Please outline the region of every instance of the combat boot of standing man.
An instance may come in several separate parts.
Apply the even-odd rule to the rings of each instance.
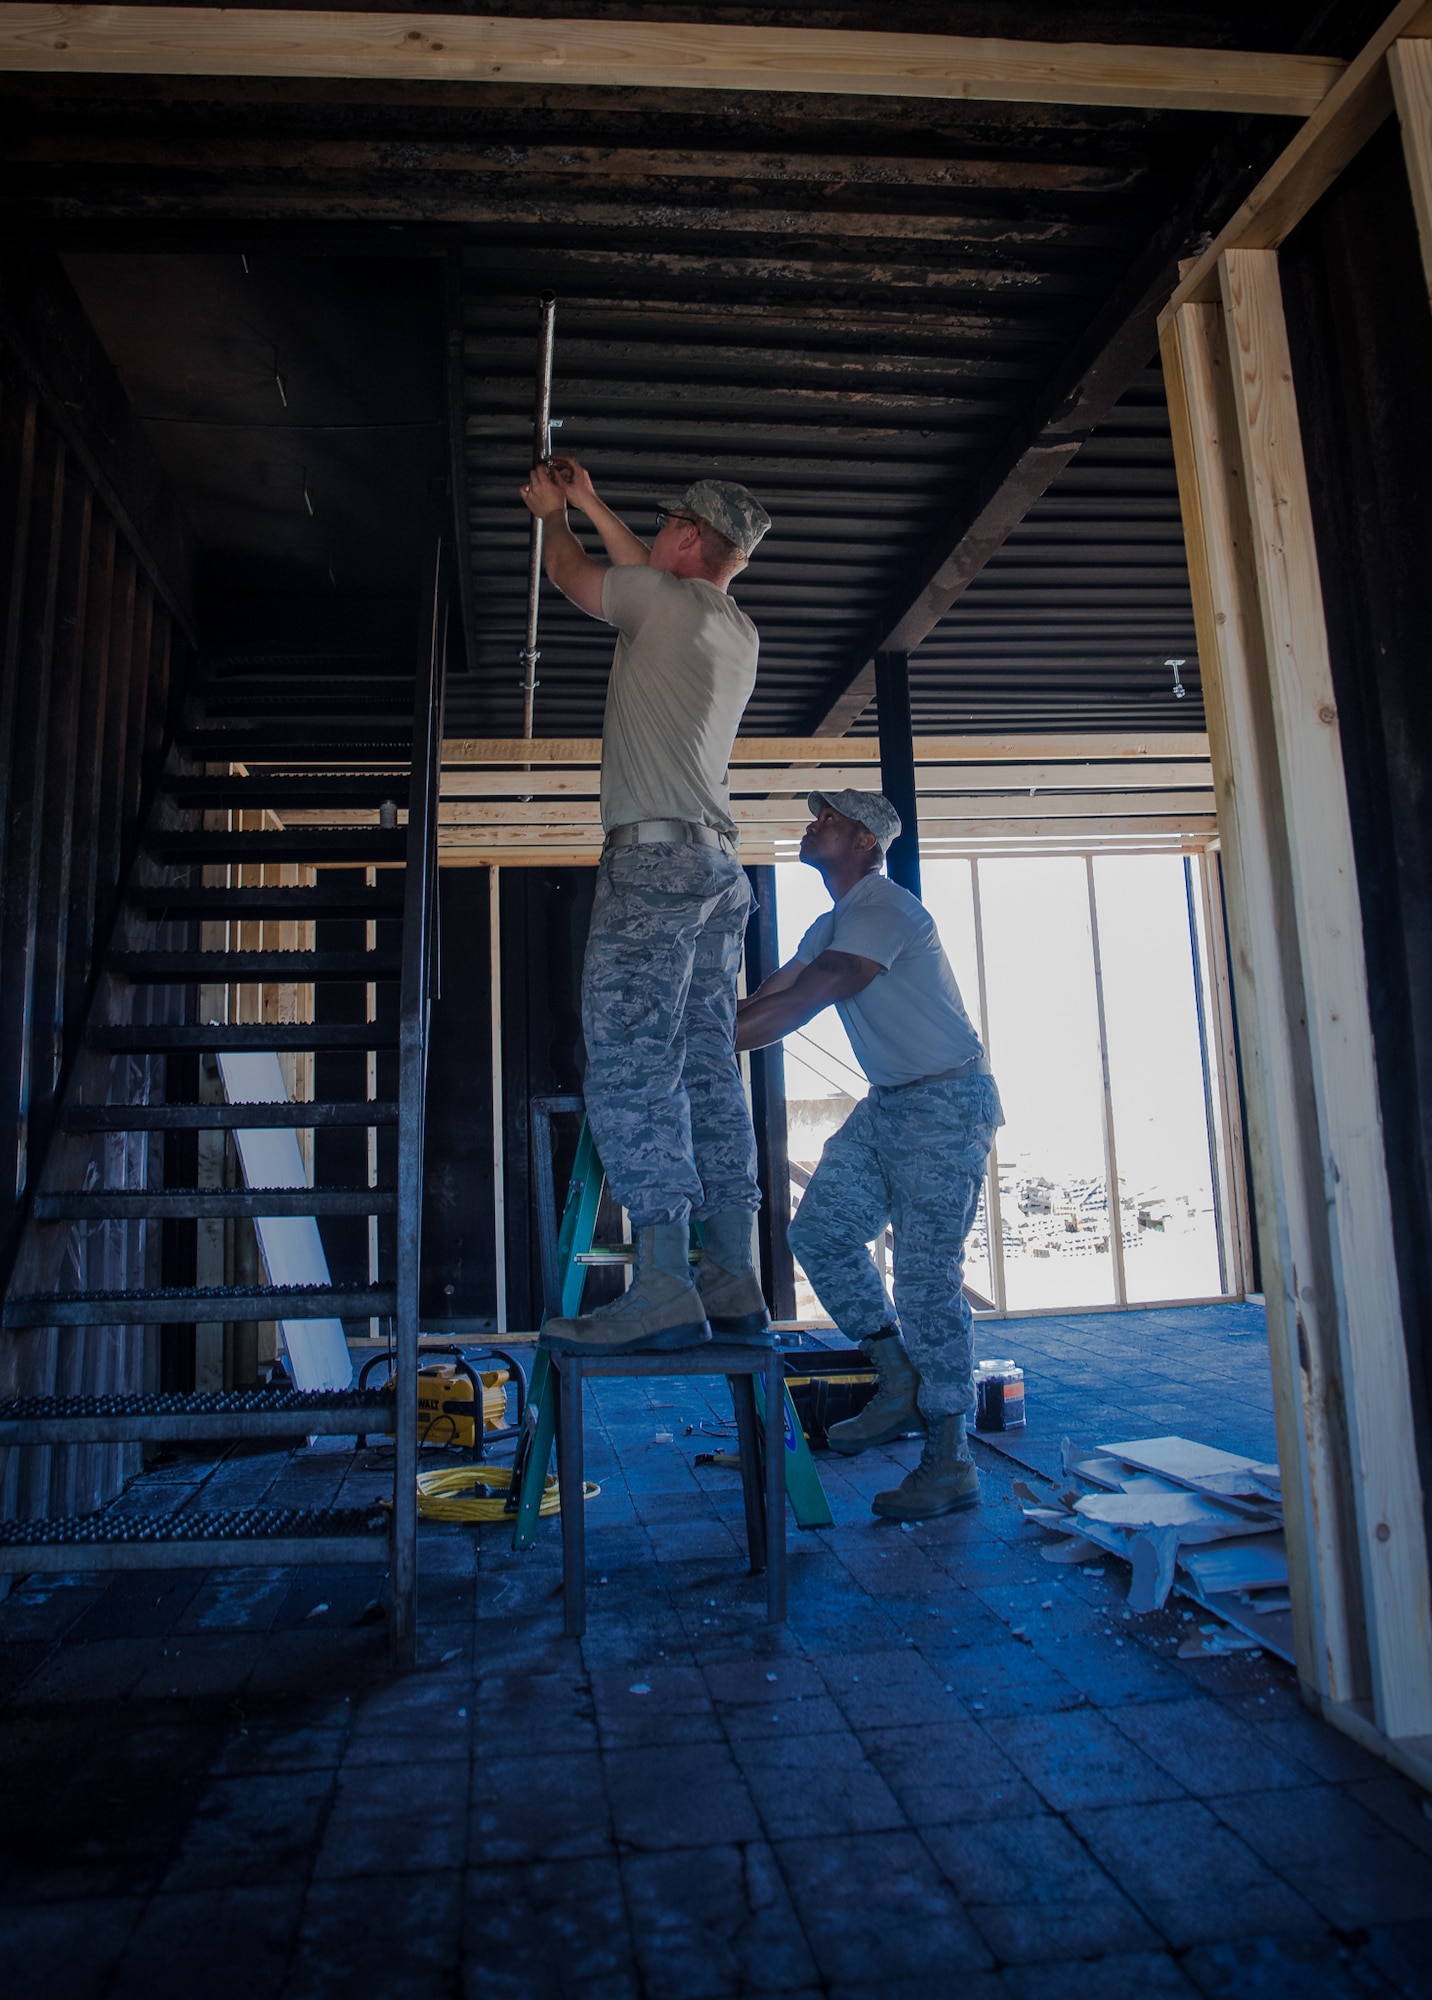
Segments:
[[[923,1429],[926,1441],[919,1464],[898,1488],[875,1494],[875,1513],[914,1521],[976,1505],[980,1488],[966,1439],[966,1416],[974,1408],[972,1319],[962,1288],[965,1240],[975,1216],[995,1130],[1002,1121],[998,1093],[932,920],[922,903],[883,874],[884,853],[900,830],[900,819],[884,794],[847,790],[808,796],[814,818],[801,843],[800,858],[821,873],[834,905],[809,928],[794,958],[739,1007],[737,1047],[752,1050],[782,1038],[834,1003],[871,1089],[826,1145],[790,1228],[790,1242],[826,1311],[874,1362],[878,1391],[863,1411],[828,1432],[832,1449],[852,1454]],[[893,1223],[894,1304],[871,1256],[870,1245]]]
[[[759,635],[727,592],[771,523],[744,486],[702,478],[658,514],[658,531],[650,548],[599,499],[584,468],[565,456],[534,468],[520,497],[544,523],[544,562],[549,579],[574,605],[618,630],[603,727],[601,814],[605,837],[583,970],[586,1111],[611,1191],[630,1216],[637,1259],[631,1285],[617,1301],[581,1317],[547,1321],[541,1340],[559,1351],[601,1353],[677,1348],[709,1339],[766,1340],[769,1317],[752,1260],[752,1218],[759,1205],[754,1134],[734,1049],[737,980],[751,899],[729,806],[729,758],[756,676]],[[567,522],[569,504],[589,517],[611,561],[608,567],[589,558]],[[704,1224],[699,1290],[688,1262],[691,1219]]]

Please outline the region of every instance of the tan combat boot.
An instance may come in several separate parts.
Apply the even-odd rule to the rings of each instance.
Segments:
[[[898,1488],[875,1494],[872,1510],[883,1517],[911,1523],[978,1506],[980,1497],[978,1475],[968,1448],[963,1414],[928,1418],[926,1442],[919,1463]]]
[[[862,1352],[874,1362],[878,1386],[872,1399],[856,1416],[831,1427],[827,1435],[830,1449],[849,1456],[925,1429],[925,1420],[916,1402],[920,1379],[898,1329],[866,1337],[859,1342]]]
[[[702,1259],[697,1272],[697,1283],[713,1337],[736,1344],[769,1344],[770,1316],[751,1257],[752,1212],[746,1209],[723,1209],[703,1223]]]
[[[636,1232],[636,1266],[630,1287],[616,1300],[581,1317],[549,1320],[542,1329],[539,1344],[559,1353],[609,1355],[684,1348],[711,1340],[700,1294],[692,1283],[687,1260],[688,1227],[683,1223],[655,1225]]]

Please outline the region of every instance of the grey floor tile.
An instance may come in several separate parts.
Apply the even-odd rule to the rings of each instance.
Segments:
[[[306,1898],[295,1955],[282,1992],[283,2000],[450,2000],[456,1983],[463,1898],[461,1873],[430,1871],[415,1875],[393,1874],[377,1894],[371,1880],[315,1881]]]
[[[536,1863],[519,1868],[471,1868],[463,1886],[460,1992],[470,2000],[587,2000],[638,2000],[638,1986],[624,1891],[616,1858],[610,1856]]]
[[[706,1679],[694,1664],[662,1665],[643,1669],[637,1678],[629,1668],[599,1668],[591,1675],[591,1690],[602,1747],[609,1750],[684,1742],[724,1742]]]
[[[864,1729],[962,1719],[966,1713],[947,1681],[914,1649],[846,1654],[821,1662],[822,1675],[831,1694],[853,1726]]]
[[[723,1745],[679,1745],[608,1752],[602,1761],[617,1841],[635,1848],[656,1851],[738,1843],[761,1838],[760,1823],[745,1780],[729,1749]]]
[[[1214,1810],[1268,1865],[1296,1887],[1327,1920],[1343,1929],[1425,1919],[1432,1906],[1432,1859],[1334,1787],[1322,1786],[1290,1791],[1225,1798],[1214,1802]]]
[[[448,1759],[393,1766],[344,1764],[314,1866],[315,1880],[461,1868],[466,1860],[469,1808],[469,1765],[465,1753]]]
[[[469,1859],[473,1867],[576,1859],[611,1854],[612,1843],[611,1815],[600,1756],[594,1751],[499,1759],[477,1758],[472,1771]]]
[[[793,1839],[820,1834],[836,1835],[871,1832],[905,1826],[905,1816],[888,1786],[865,1755],[855,1736],[848,1731],[738,1741],[735,1754],[770,1838]]]
[[[1345,1796],[1351,1798],[1426,1855],[1432,1858],[1432,1797],[1411,1781],[1395,1773],[1380,1778],[1358,1781],[1341,1788]]]
[[[1361,1956],[1404,2000],[1423,2000],[1432,1990],[1432,1916],[1423,1921],[1382,1926],[1373,1929]]]
[[[872,1764],[881,1773],[911,1823],[922,1826],[1013,1816],[1030,1817],[1045,1810],[1043,1801],[979,1724],[959,1721],[940,1724],[860,1732],[860,1739]]]
[[[1321,1932],[1325,1926],[1315,1911],[1199,1801],[1183,1801],[1074,1813],[1072,1823],[1097,1857],[1176,1948],[1243,1936]]]
[[[1321,1934],[1255,1938],[1200,1946],[1185,1954],[1182,1963],[1198,1991],[1214,2000],[1388,2000],[1391,1991],[1367,1953],[1327,1932]],[[1413,2000],[1420,2000],[1427,1988],[1413,1989]]]
[[[1294,1787],[1314,1782],[1307,1767],[1280,1756],[1258,1732],[1229,1713],[1226,1705],[1198,1696],[1165,1703],[1128,1706],[1111,1716],[1115,1726],[1191,1793],[1201,1797]]]
[[[953,1982],[994,1963],[958,1898],[914,1833],[896,1832],[778,1843],[777,1858],[822,1976],[834,1991],[869,1986],[893,1995],[924,1990],[949,1994]],[[879,1922],[871,1923],[872,1892],[878,1884]]]
[[[206,1787],[163,1886],[167,1892],[214,1890],[245,1884],[267,1884],[304,1877],[337,1781],[334,1769],[319,1769],[268,1775],[248,1775],[213,1779]]]
[[[1185,1975],[1176,1957],[1160,1951],[1109,1952],[1094,1959],[1084,1958],[1011,1967],[1004,1976],[1005,1991],[1015,2000],[1095,2000],[1175,2000],[1192,2000],[1199,1990]]]
[[[143,1898],[109,1898],[93,1895],[74,1902],[52,1901],[0,1908],[0,1960],[8,2000],[101,2000],[146,1905]]]
[[[1087,1710],[992,1720],[986,1727],[997,1745],[1055,1810],[1147,1802],[1181,1797],[1183,1789],[1115,1728],[1104,1715]]]
[[[209,2000],[246,2000],[280,1991],[299,1927],[305,1892],[301,1869],[286,1883],[164,1894],[152,1897],[132,1935],[109,1990],[109,2000],[167,2000],[167,1996],[199,1991]]]
[[[1152,1928],[1059,1818],[1043,1816],[923,1829],[924,1842],[996,1956],[1003,1963],[1028,1963],[1155,1946],[1160,1942]]]
[[[986,1718],[1045,1714],[1085,1706],[1086,1696],[1051,1664],[1006,1634],[999,1641],[960,1648],[947,1653],[930,1651],[930,1662],[972,1716]]]
[[[621,1864],[646,2000],[715,2000],[725,1995],[781,1993],[814,1986],[819,1975],[771,1849],[759,1842],[659,1854],[626,1855]]]

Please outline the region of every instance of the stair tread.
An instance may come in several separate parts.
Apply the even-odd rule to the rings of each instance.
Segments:
[[[400,1039],[397,1022],[347,1024],[263,1023],[243,1024],[91,1024],[87,1038],[91,1045],[116,1050],[153,1050],[195,1049],[221,1051],[350,1049],[357,1050],[397,1048]]]
[[[397,1307],[394,1286],[267,1286],[161,1287],[126,1290],[88,1290],[13,1297],[5,1302],[3,1323],[8,1326],[208,1321],[257,1319],[370,1317],[390,1315]]]
[[[174,916],[199,914],[220,920],[248,915],[295,920],[327,917],[382,919],[400,916],[405,906],[400,877],[392,888],[386,885],[392,877],[386,875],[376,887],[354,882],[336,882],[308,887],[132,885],[126,895],[127,903]]]
[[[406,853],[407,835],[406,829],[297,827],[288,829],[246,832],[165,830],[146,835],[145,845],[148,852],[168,859],[203,864],[236,861],[259,865],[266,862],[344,859],[368,861],[401,861]]]
[[[66,1107],[61,1123],[66,1131],[121,1131],[168,1130],[305,1129],[336,1126],[384,1126],[398,1123],[398,1104],[385,1100],[361,1100],[349,1102],[225,1103],[190,1104],[80,1105]]]
[[[162,1219],[392,1214],[397,1212],[397,1191],[391,1188],[245,1189],[81,1190],[44,1191],[35,1197],[34,1214],[38,1220],[128,1217]]]
[[[186,1510],[168,1514],[108,1511],[95,1514],[0,1522],[0,1547],[59,1544],[80,1546],[122,1543],[199,1543],[227,1541],[265,1541],[314,1538],[387,1537],[389,1517],[383,1508],[291,1508],[258,1505],[228,1509]]]
[[[305,1415],[340,1409],[381,1411],[393,1405],[393,1392],[389,1387],[316,1391],[268,1387],[249,1390],[39,1396],[0,1399],[0,1421],[79,1417],[263,1414],[270,1413]]]
[[[369,981],[395,978],[401,973],[402,952],[380,948],[372,950],[161,950],[112,953],[107,965],[112,972],[140,983],[157,978],[184,979],[194,977],[202,983],[232,983],[245,973],[270,975],[304,984],[319,978],[357,977]]]

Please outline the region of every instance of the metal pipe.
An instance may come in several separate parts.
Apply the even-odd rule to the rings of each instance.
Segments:
[[[525,644],[519,656],[523,669],[524,718],[523,737],[530,740],[533,736],[535,692],[537,685],[539,595],[543,568],[543,521],[534,514],[530,524],[528,599]],[[552,454],[551,392],[556,304],[555,294],[543,293],[539,301],[538,349],[533,441],[533,464],[545,464]]]

